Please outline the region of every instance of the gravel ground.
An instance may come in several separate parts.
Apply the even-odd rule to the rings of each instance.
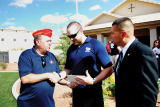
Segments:
[[[56,107],[72,107],[72,90],[66,86],[60,85],[56,85],[55,88],[54,94],[53,99],[54,97]]]

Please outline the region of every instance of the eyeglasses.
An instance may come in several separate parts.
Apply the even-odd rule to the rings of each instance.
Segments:
[[[41,57],[42,63],[42,64],[43,69],[46,65],[46,58],[45,60],[44,56]]]
[[[73,34],[67,37],[71,38],[75,38],[80,30],[82,28],[80,28],[77,33]]]

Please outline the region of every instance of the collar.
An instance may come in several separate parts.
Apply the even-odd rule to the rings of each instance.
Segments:
[[[135,37],[133,37],[124,47],[122,51],[123,53],[123,57],[124,57],[126,52],[131,44],[132,44],[135,39]]]
[[[32,49],[33,55],[38,56],[42,57],[40,56],[42,55],[39,55],[35,49],[35,47],[34,45]],[[48,56],[48,51],[44,56],[44,57]]]
[[[93,39],[89,36],[88,35],[85,41],[85,43],[90,42],[91,39]]]

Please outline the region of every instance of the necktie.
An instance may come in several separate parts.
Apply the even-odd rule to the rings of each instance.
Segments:
[[[118,74],[118,69],[123,59],[123,54],[122,51],[119,55],[119,57],[116,69],[116,74]]]

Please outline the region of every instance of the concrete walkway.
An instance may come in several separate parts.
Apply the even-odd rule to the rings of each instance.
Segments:
[[[0,68],[0,72],[18,72],[18,63],[7,63],[7,68],[5,69]]]
[[[1,72],[19,72],[17,71],[0,71]]]

